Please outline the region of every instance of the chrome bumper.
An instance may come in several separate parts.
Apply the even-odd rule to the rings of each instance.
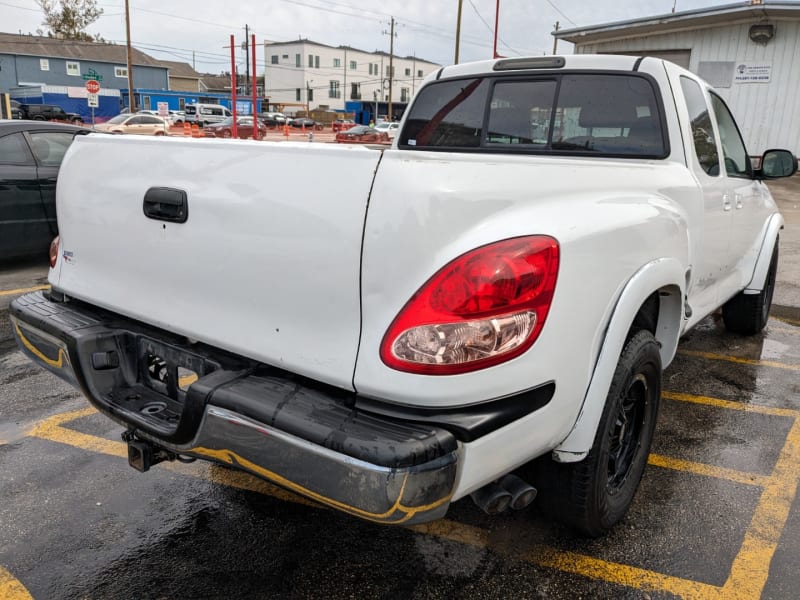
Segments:
[[[39,291],[16,299],[11,306],[12,329],[22,351],[35,362],[81,389],[95,407],[142,439],[172,452],[231,465],[333,508],[370,521],[392,524],[412,524],[438,519],[446,513],[454,490],[458,463],[458,444],[450,433],[435,426],[410,422],[357,410],[338,391],[314,384],[212,349],[183,348],[181,338],[83,304],[54,302]],[[167,394],[147,381],[141,363],[143,349],[164,354],[175,368],[189,364],[200,376],[186,392]],[[168,405],[169,420],[145,410],[156,403]]]

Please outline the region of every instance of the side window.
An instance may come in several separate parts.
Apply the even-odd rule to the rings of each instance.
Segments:
[[[718,125],[724,163],[726,172],[729,176],[747,178],[752,178],[750,161],[743,140],[733,117],[722,99],[715,94],[711,93],[711,101]]]
[[[709,109],[699,85],[694,81],[686,77],[681,77],[681,85],[688,111],[696,155],[703,170],[709,175],[716,176],[720,175],[718,151],[716,146],[713,123],[710,117]]]
[[[74,138],[74,134],[70,133],[54,132],[32,132],[30,135],[32,143],[32,148],[37,161],[44,166],[59,166],[61,163],[66,152]]]
[[[17,133],[0,137],[0,164],[33,164],[33,158],[31,155],[26,142],[21,133]]]
[[[127,125],[139,125],[144,123],[144,118],[141,116],[136,116],[127,121]]]
[[[448,81],[427,86],[420,92],[404,129],[400,144],[419,147],[480,147],[484,113],[489,87],[489,81],[480,79]]]

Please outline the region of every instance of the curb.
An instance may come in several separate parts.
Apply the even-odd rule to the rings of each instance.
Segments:
[[[795,321],[800,325],[800,307],[789,306],[772,304],[770,314],[770,316]]]

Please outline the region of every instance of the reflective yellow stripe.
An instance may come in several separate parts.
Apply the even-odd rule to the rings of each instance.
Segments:
[[[691,356],[713,360],[730,362],[755,366],[765,366],[775,368],[790,370],[800,370],[800,365],[788,364],[775,361],[767,361],[735,357],[731,356],[699,351],[687,350],[679,350],[678,354],[687,356]]]
[[[760,474],[750,473],[714,466],[702,463],[667,457],[655,454],[651,454],[648,458],[648,464],[655,466],[680,471],[693,473],[699,475],[717,478],[747,485],[759,486],[764,487],[770,478]]]
[[[20,340],[27,349],[44,363],[52,367],[60,369],[63,365],[65,358],[65,354],[62,349],[59,348],[57,359],[52,359],[43,354],[35,345],[27,339],[20,329],[19,325],[15,322],[15,331]]]

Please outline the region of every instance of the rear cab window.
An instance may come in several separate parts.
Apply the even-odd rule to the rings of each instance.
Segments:
[[[665,158],[669,153],[663,109],[655,84],[648,75],[637,73],[561,73],[552,75],[507,77],[491,76],[435,82],[422,89],[410,110],[398,144],[400,148],[433,150],[543,153],[642,158]]]

